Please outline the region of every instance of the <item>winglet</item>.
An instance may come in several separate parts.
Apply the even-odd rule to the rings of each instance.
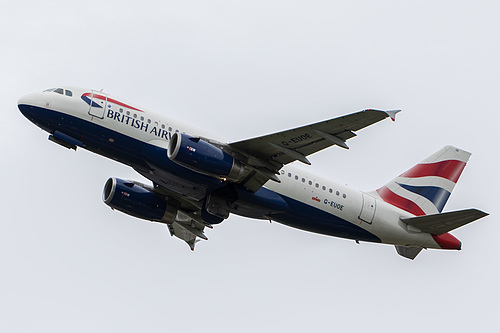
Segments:
[[[392,119],[390,120],[395,121],[396,114],[402,111],[400,110],[389,110],[387,111],[383,111]]]

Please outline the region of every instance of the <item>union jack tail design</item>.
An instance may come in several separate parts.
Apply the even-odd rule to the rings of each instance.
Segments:
[[[446,146],[376,191],[382,200],[392,205],[402,209],[414,215],[419,216],[441,213],[463,170],[471,154],[463,150],[450,146]]]

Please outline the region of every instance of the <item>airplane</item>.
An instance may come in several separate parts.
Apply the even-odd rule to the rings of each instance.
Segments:
[[[438,249],[461,250],[462,243],[448,232],[488,215],[477,208],[443,212],[444,207],[471,154],[454,146],[446,146],[375,191],[363,192],[306,172],[292,164],[299,162],[310,165],[307,156],[332,146],[348,149],[346,141],[356,136],[359,130],[388,118],[394,120],[399,110],[382,110],[368,109],[324,121],[237,142],[226,142],[202,131],[151,112],[101,91],[74,87],[59,87],[23,96],[17,101],[20,112],[37,126],[49,133],[49,140],[73,151],[79,147],[128,165],[152,182],[148,184],[113,177],[108,179],[103,188],[103,201],[112,208],[139,219],[162,223],[168,227],[170,234],[186,242],[193,251],[198,240],[208,240],[204,228],[212,228],[234,214],[250,218],[274,221],[301,230],[353,240],[394,245],[398,254],[412,260],[424,249]]]

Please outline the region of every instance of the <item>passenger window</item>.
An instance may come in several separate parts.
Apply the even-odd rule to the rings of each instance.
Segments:
[[[336,191],[336,195],[339,196],[340,195],[339,191]]]
[[[288,173],[288,177],[291,177],[292,174],[290,173]]]
[[[346,194],[343,194],[343,198],[345,199],[346,198]]]
[[[311,185],[312,185],[312,181],[308,181],[308,184]]]
[[[163,124],[161,125],[162,129],[165,129],[165,125]]]
[[[142,115],[140,118],[141,121],[144,121],[144,117]]]
[[[330,187],[329,192],[330,193],[334,192],[333,191]]]
[[[63,93],[63,89],[62,88],[58,88],[53,91],[55,92],[62,95]]]
[[[123,113],[123,109],[121,107],[119,110],[120,113]]]
[[[319,184],[317,182],[315,185],[316,188],[319,188]]]
[[[65,90],[66,97],[67,96],[72,97],[72,91],[68,90]]]
[[[324,186],[322,186],[322,190],[325,191],[326,189],[326,187]]]
[[[135,118],[137,118],[137,114],[134,113],[133,116]]]
[[[172,131],[172,127],[169,127],[168,130],[170,133]]]
[[[130,115],[130,111],[128,111],[126,113],[128,117]]]
[[[147,122],[149,125],[151,123],[151,119],[148,119]]]
[[[305,178],[302,178],[302,182],[304,183],[305,182]]]
[[[298,180],[299,177],[296,175],[295,176],[295,180]]]

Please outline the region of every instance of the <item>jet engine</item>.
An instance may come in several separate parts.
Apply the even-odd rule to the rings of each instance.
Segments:
[[[173,223],[177,212],[176,208],[168,204],[163,197],[153,192],[152,188],[137,182],[133,182],[117,178],[109,178],[106,183],[103,190],[103,201],[109,206],[124,213],[141,219],[166,223]]]
[[[239,180],[244,172],[244,168],[242,164],[220,148],[198,137],[194,137],[181,133],[174,133],[168,147],[167,155],[169,159],[178,164],[200,173],[219,178],[225,178],[231,180]]]

